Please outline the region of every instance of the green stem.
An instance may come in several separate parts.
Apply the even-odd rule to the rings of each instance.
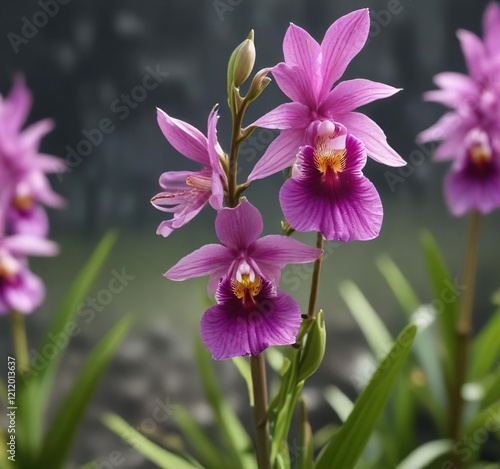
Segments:
[[[270,469],[270,450],[269,435],[267,411],[268,407],[267,386],[265,363],[265,358],[263,353],[256,356],[251,356],[251,371],[254,395],[254,399],[253,418],[256,437],[257,457],[259,469]]]
[[[248,101],[244,100],[240,107],[233,112],[232,111],[233,119],[233,124],[231,142],[229,157],[228,184],[228,188],[227,205],[230,207],[236,207],[238,204],[238,198],[242,191],[238,191],[237,180],[238,158],[240,145],[244,140],[241,129],[244,115],[248,105]]]
[[[25,317],[23,314],[16,311],[12,311],[11,314],[12,328],[16,361],[16,367],[19,373],[21,374],[25,372],[29,369],[29,358],[27,341],[25,329]]]
[[[320,274],[321,274],[322,258],[324,256],[320,256],[315,262],[311,286],[308,311],[308,317],[314,318],[316,314],[316,305],[319,288]],[[323,247],[323,236],[319,231],[317,234],[317,242],[316,244],[317,248],[322,249]]]
[[[464,291],[460,303],[459,315],[456,326],[457,350],[457,355],[455,363],[455,370],[454,381],[451,392],[450,407],[450,434],[454,441],[458,441],[460,437],[463,405],[462,389],[466,379],[469,339],[472,332],[472,319],[478,244],[479,231],[481,216],[480,212],[473,212],[471,216],[469,232],[467,244],[463,279]],[[459,461],[459,467],[462,467]]]

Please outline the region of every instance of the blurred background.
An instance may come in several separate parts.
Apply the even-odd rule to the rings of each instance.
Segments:
[[[170,147],[157,126],[155,106],[206,131],[207,114],[215,103],[220,103],[219,139],[226,150],[229,142],[229,113],[225,103],[226,64],[232,50],[254,29],[257,52],[256,71],[282,60],[281,42],[289,22],[299,24],[319,40],[332,22],[340,16],[360,7],[371,7],[372,21],[369,42],[348,68],[344,78],[362,77],[404,88],[397,96],[367,106],[365,112],[385,130],[390,143],[410,164],[404,169],[388,168],[369,160],[365,172],[378,188],[386,211],[381,235],[373,242],[329,245],[318,305],[325,309],[329,334],[327,355],[320,371],[311,378],[306,392],[314,429],[337,418],[321,396],[321,387],[334,383],[353,398],[357,393],[355,376],[362,374],[370,352],[338,293],[338,282],[349,278],[357,283],[395,334],[406,321],[376,266],[377,257],[387,252],[398,264],[426,303],[433,299],[426,280],[419,239],[421,229],[430,229],[442,247],[454,276],[461,277],[466,220],[453,218],[447,211],[442,197],[442,182],[447,166],[431,163],[432,145],[419,146],[414,137],[444,113],[440,106],[421,102],[422,91],[433,88],[432,75],[445,70],[466,70],[455,33],[459,27],[481,33],[481,16],[487,1],[419,0],[324,1],[274,0],[140,1],[126,0],[66,0],[44,25],[39,14],[43,1],[3,0],[0,26],[2,31],[0,93],[6,95],[16,72],[24,73],[35,98],[30,122],[51,116],[57,128],[43,141],[42,151],[68,158],[74,167],[60,178],[53,178],[53,187],[68,200],[64,211],[51,211],[52,237],[62,246],[59,258],[32,261],[33,270],[46,280],[48,295],[42,310],[28,318],[29,343],[36,346],[55,306],[102,235],[110,228],[118,228],[119,241],[78,316],[82,331],[71,342],[59,380],[57,400],[66,392],[91,347],[118,318],[131,311],[141,319],[121,347],[96,394],[71,456],[73,468],[96,458],[104,468],[113,450],[123,453],[122,468],[152,467],[98,422],[103,411],[114,411],[139,428],[175,433],[175,404],[185,404],[199,421],[210,427],[213,419],[202,395],[193,359],[192,342],[198,331],[199,319],[207,304],[205,278],[174,284],[161,275],[182,256],[208,242],[216,242],[213,226],[215,215],[209,207],[189,225],[165,239],[154,234],[164,215],[150,205],[149,199],[159,191],[158,178],[163,171],[196,167]],[[498,286],[498,236],[500,221],[498,211],[485,219],[481,236],[480,265],[476,299],[477,329],[492,312],[491,294]],[[266,234],[280,232],[281,213],[277,196],[285,176],[279,174],[254,184],[246,195],[263,212]],[[231,405],[248,421],[246,390],[231,363],[218,362],[216,368]],[[282,287],[306,306],[311,270],[292,266],[286,270]],[[242,181],[276,133],[262,129],[242,148]],[[247,124],[287,99],[273,83],[250,109]],[[130,275],[126,288],[106,304],[95,300],[116,271]],[[0,355],[12,350],[7,319],[0,319]],[[152,422],[152,413],[159,405],[169,410],[166,422]],[[302,235],[299,239],[313,244],[314,236]],[[102,124],[113,131],[98,136]],[[142,86],[146,76],[151,89]]]

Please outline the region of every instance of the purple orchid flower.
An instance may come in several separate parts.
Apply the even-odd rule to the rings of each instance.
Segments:
[[[275,285],[279,283],[281,268],[290,263],[305,263],[314,261],[322,254],[322,250],[305,245],[294,239],[280,235],[269,235],[258,239],[263,229],[263,222],[259,211],[246,200],[234,208],[225,208],[218,212],[215,226],[217,235],[222,244],[212,244],[206,245],[183,258],[164,274],[167,279],[179,281],[201,276],[210,275],[209,292],[214,292],[221,277],[225,275],[234,280],[241,282],[244,275],[248,275],[252,282],[258,277],[266,279]]]
[[[156,233],[166,237],[176,229],[186,224],[198,214],[209,201],[215,210],[221,210],[224,194],[224,185],[227,181],[219,158],[224,155],[217,141],[216,126],[218,117],[216,111],[211,112],[208,119],[208,131],[206,137],[198,130],[186,122],[171,117],[158,108],[158,123],[165,137],[176,150],[188,158],[202,164],[203,168],[199,171],[172,171],[163,173],[160,179],[160,184],[164,191],[152,198],[151,203],[159,210],[173,214],[173,219],[161,222]]]
[[[270,346],[289,345],[295,343],[297,334],[301,323],[301,316],[299,304],[290,296],[274,287],[269,281],[256,275],[252,281],[249,274],[243,274],[241,280],[234,280],[227,276],[223,277],[218,287],[216,295],[217,304],[209,308],[202,317],[200,326],[202,340],[215,359],[228,359],[233,357],[249,355],[257,355]]]
[[[436,161],[442,161],[456,159],[463,151],[464,139],[473,129],[480,128],[489,133],[500,131],[500,51],[498,47],[500,43],[500,7],[493,1],[486,9],[483,19],[484,41],[471,32],[462,29],[457,32],[465,59],[469,75],[453,72],[444,72],[435,76],[434,81],[441,89],[428,92],[424,94],[424,99],[442,104],[452,110],[447,113],[432,126],[419,134],[417,138],[420,142],[437,141],[442,141],[433,154]]]
[[[451,171],[448,175],[445,182],[445,191],[446,199],[449,209],[454,215],[459,216],[475,210],[485,214],[500,206],[500,146],[498,141],[492,142],[487,133],[476,128],[468,134],[465,140],[465,145],[461,155],[455,162]]]
[[[41,256],[52,256],[57,254],[57,245],[50,241],[33,236],[23,235],[0,237],[0,314],[7,314],[14,310],[26,314],[30,313],[43,302],[45,291],[42,280],[28,269],[26,256],[30,255]]]
[[[280,192],[280,203],[286,219],[296,231],[319,231],[326,239],[346,242],[354,240],[367,240],[375,238],[380,232],[383,215],[382,203],[374,185],[363,175],[362,170],[366,163],[367,157],[363,144],[352,135],[345,135],[345,129],[324,120],[318,127],[314,147],[304,146],[300,150],[293,176],[286,181]]]
[[[53,156],[40,153],[38,149],[42,138],[54,128],[51,119],[45,119],[30,126],[23,130],[23,126],[30,111],[32,99],[23,78],[19,76],[15,81],[13,89],[8,97],[0,100],[0,168],[6,180],[2,186],[0,200],[2,213],[6,213],[7,227],[3,226],[5,220],[1,221],[0,232],[23,233],[40,236],[45,236],[48,229],[47,219],[40,203],[53,207],[62,207],[63,199],[53,191],[47,178],[47,174],[65,171],[65,166],[62,160]]]
[[[322,121],[328,121],[341,124],[347,128],[348,133],[354,135],[363,142],[370,157],[379,162],[392,166],[402,166],[407,163],[388,145],[385,135],[380,127],[364,114],[352,111],[357,108],[373,101],[391,96],[401,90],[365,79],[346,80],[332,88],[342,75],[350,62],[360,51],[368,38],[370,19],[368,9],[362,9],[351,13],[337,20],[328,30],[320,46],[306,31],[292,23],[288,29],[283,42],[284,61],[271,69],[278,86],[294,102],[281,105],[256,121],[251,126],[282,130],[280,134],[270,145],[249,176],[250,181],[266,177],[292,165],[300,147],[305,144],[313,145],[315,143],[307,140],[307,131],[310,126]]]

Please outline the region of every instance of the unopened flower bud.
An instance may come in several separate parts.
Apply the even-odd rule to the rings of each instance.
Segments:
[[[233,52],[230,58],[228,66],[228,84],[231,83],[236,87],[238,87],[246,81],[252,72],[254,66],[256,55],[254,40],[254,33],[252,29],[247,39],[240,44]]]
[[[249,90],[247,94],[246,99],[252,101],[259,97],[263,91],[269,84],[272,80],[266,75],[269,73],[269,69],[267,68],[258,72],[254,77],[251,83]]]
[[[324,314],[322,310],[320,310],[317,315],[307,334],[307,339],[300,360],[298,378],[298,382],[305,380],[315,372],[321,363],[325,354],[326,342],[326,331],[324,319]]]

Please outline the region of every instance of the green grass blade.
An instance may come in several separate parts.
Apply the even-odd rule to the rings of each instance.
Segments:
[[[109,231],[101,240],[88,261],[76,278],[62,302],[51,323],[38,350],[42,356],[47,347],[54,348],[53,338],[61,336],[67,342],[64,347],[57,346],[57,355],[46,362],[45,366],[42,370],[33,368],[28,376],[30,389],[28,394],[35,394],[37,405],[30,409],[28,425],[30,429],[29,435],[34,447],[38,447],[41,442],[44,412],[47,407],[49,398],[58,367],[69,339],[69,328],[73,321],[80,304],[84,299],[107,258],[116,240],[117,236],[114,231]]]
[[[441,308],[437,312],[442,340],[442,345],[443,367],[448,381],[450,383],[456,358],[457,344],[455,330],[458,312],[458,301],[460,293],[455,285],[447,267],[445,263],[444,258],[435,240],[429,232],[423,232],[421,239],[428,272],[430,276],[435,305]]]
[[[477,381],[485,377],[499,360],[500,354],[500,309],[498,309],[489,321],[475,338],[472,345],[472,350],[471,363],[469,367],[470,375],[470,380]]]
[[[394,340],[380,318],[356,284],[350,281],[346,281],[341,283],[339,288],[341,296],[347,305],[353,317],[357,323],[376,357],[384,356],[387,351],[388,347]]]
[[[325,389],[324,394],[325,398],[334,411],[336,412],[342,422],[345,422],[354,408],[354,404],[338,387],[334,386],[330,386]]]
[[[417,448],[402,461],[398,465],[395,469],[425,469],[438,458],[446,454],[451,451],[453,443],[451,440],[444,439],[442,440],[436,440],[425,443]]]
[[[379,258],[376,263],[379,269],[399,303],[401,307],[409,319],[420,304],[420,300],[408,281],[394,261],[389,256],[385,255]]]
[[[499,399],[500,393],[500,369],[494,373],[487,378],[487,382],[485,385],[486,392],[481,402],[481,410],[488,407],[493,404]]]
[[[178,405],[175,415],[175,419],[182,431],[198,455],[200,460],[204,467],[216,469],[222,467],[227,463],[221,454],[221,452],[207,437],[203,430],[187,411],[184,407]]]
[[[372,378],[357,400],[353,409],[347,420],[332,440],[325,448],[318,458],[315,469],[352,469],[361,455],[382,412],[397,378],[408,356],[417,332],[417,326],[409,325],[402,332],[389,352],[379,365]]]
[[[232,359],[234,364],[238,370],[240,374],[245,381],[247,386],[249,398],[250,406],[253,407],[254,403],[254,395],[250,364],[247,357],[236,357]]]
[[[55,469],[64,467],[65,459],[70,449],[74,437],[88,405],[101,377],[114,355],[116,350],[128,332],[132,324],[131,316],[127,316],[120,321],[98,344],[91,353],[77,377],[73,385],[60,406],[46,435],[39,467],[50,467]]]
[[[104,424],[123,439],[133,448],[143,455],[147,459],[155,464],[160,468],[165,469],[198,469],[202,467],[201,465],[196,465],[166,450],[152,442],[131,426],[120,417],[113,414],[105,414],[102,419]]]
[[[231,466],[235,469],[250,467],[255,467],[246,456],[251,452],[253,447],[252,442],[246,431],[236,415],[226,402],[220,391],[216,377],[214,373],[212,359],[208,351],[200,340],[196,340],[195,345],[195,351],[198,363],[199,372],[202,380],[207,398],[215,414],[222,440],[228,452],[231,462]]]

